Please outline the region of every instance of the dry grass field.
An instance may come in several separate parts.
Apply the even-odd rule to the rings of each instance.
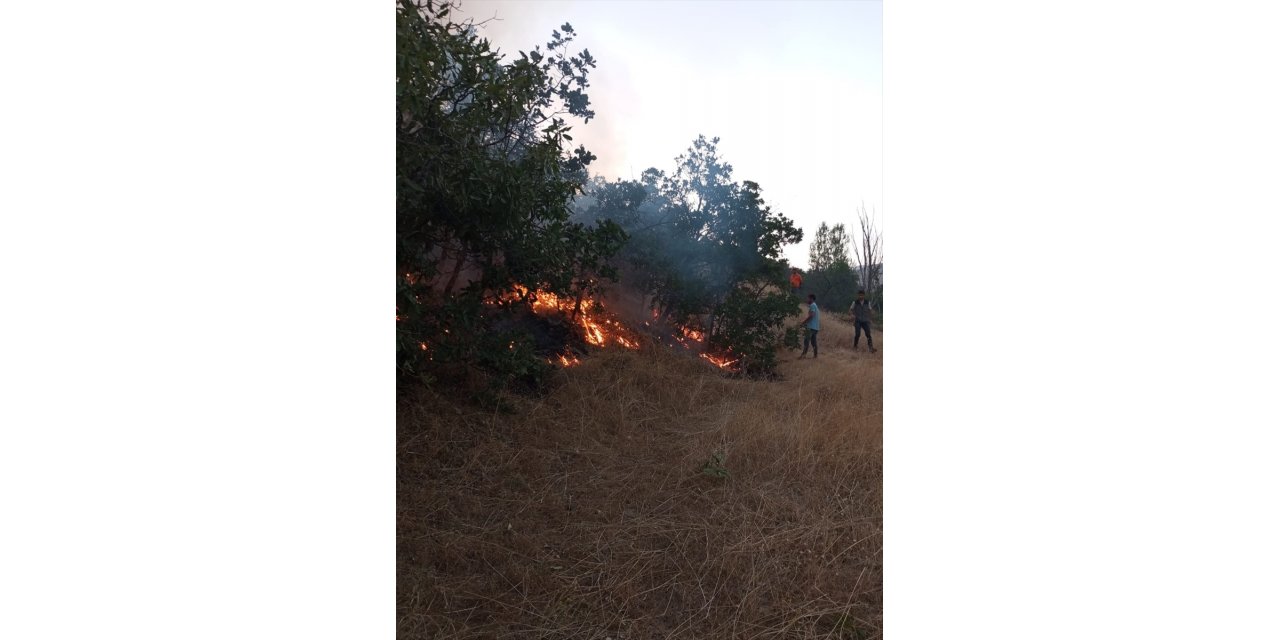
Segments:
[[[400,638],[879,638],[881,634],[881,353],[851,352],[853,326],[826,314],[819,359],[797,360],[798,352],[782,352],[779,381],[733,379],[702,360],[658,348],[600,352],[557,374],[552,390],[540,398],[514,398],[515,413],[487,411],[424,391],[401,398],[398,413],[397,627]]]

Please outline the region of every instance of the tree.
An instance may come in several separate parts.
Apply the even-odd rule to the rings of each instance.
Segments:
[[[838,264],[850,265],[849,248],[850,241],[843,223],[837,224],[830,228],[824,220],[820,225],[810,246],[809,255],[809,265],[811,270],[818,271],[828,269]]]
[[[775,365],[775,349],[780,339],[798,344],[796,335],[787,336],[781,325],[795,309],[794,301],[785,292],[785,264],[780,257],[784,246],[802,241],[802,232],[788,219],[764,204],[759,184],[749,181],[735,182],[732,167],[718,155],[718,138],[699,136],[685,153],[676,158],[676,169],[669,174],[652,167],[643,172],[639,181],[615,181],[592,192],[595,202],[587,214],[591,219],[616,221],[630,237],[620,256],[626,264],[626,283],[646,295],[659,322],[706,332],[708,349],[724,354],[733,354],[747,372],[770,372]]]
[[[430,380],[433,371],[450,371],[456,366],[479,368],[506,378],[539,374],[544,363],[521,332],[502,329],[519,308],[499,301],[519,284],[529,292],[550,291],[563,296],[582,295],[613,274],[606,261],[625,241],[621,228],[606,221],[590,227],[570,220],[569,205],[586,180],[586,167],[595,157],[581,146],[570,151],[569,116],[588,122],[594,115],[585,92],[588,72],[596,63],[587,50],[571,56],[567,49],[575,34],[569,23],[554,31],[545,53],[537,47],[506,64],[470,22],[456,23],[449,16],[456,5],[434,1],[399,0],[397,7],[396,167],[397,191],[397,362],[399,373]]]
[[[858,273],[861,285],[876,308],[882,310],[883,297],[881,279],[883,263],[882,248],[882,236],[864,205],[860,205],[858,211],[859,216],[860,240],[855,253]]]
[[[809,253],[810,271],[806,279],[806,289],[816,295],[819,305],[830,310],[843,311],[849,307],[855,297],[858,284],[857,274],[852,267],[849,255],[849,237],[842,222],[830,227],[824,220],[820,225],[811,244]]]

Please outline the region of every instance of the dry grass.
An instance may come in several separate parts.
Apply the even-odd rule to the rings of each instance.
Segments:
[[[795,351],[783,355],[782,381],[731,380],[701,360],[659,350],[600,353],[561,373],[555,389],[544,398],[519,400],[516,415],[479,411],[426,392],[401,402],[398,419],[398,630],[401,638],[879,638],[881,626],[881,355],[849,351],[853,326],[825,317],[820,359],[797,361]],[[717,451],[724,454],[728,477],[715,477],[700,471]]]

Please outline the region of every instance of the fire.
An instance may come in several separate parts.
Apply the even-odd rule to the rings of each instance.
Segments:
[[[639,349],[640,345],[638,337],[623,324],[607,314],[597,300],[589,297],[576,298],[562,297],[550,292],[531,291],[522,285],[516,285],[513,290],[498,296],[494,303],[513,303],[521,301],[528,302],[536,314],[552,313],[572,317],[574,323],[578,325],[586,342],[597,347],[605,347],[610,344],[616,344],[627,349]],[[564,366],[570,366],[579,362],[576,357],[568,358],[560,355],[559,360]]]
[[[584,315],[580,317],[580,323],[585,333],[586,340],[591,344],[595,346],[604,346],[605,342],[604,336],[598,325],[592,322]]]
[[[703,332],[682,327],[681,328],[681,332],[684,337],[700,342],[705,338],[705,334]]]
[[[671,338],[677,343],[689,351],[695,348],[689,341],[702,342],[705,338],[705,334],[701,331],[681,326],[676,326],[677,331],[671,334]]]
[[[510,303],[526,300],[530,303],[535,311],[549,311],[572,312],[577,302],[571,299],[563,299],[551,292],[532,292],[527,288],[521,285],[516,285],[513,290],[498,297],[496,301]],[[580,310],[585,312],[590,310],[594,305],[594,301],[585,297],[581,302]]]
[[[733,370],[735,366],[742,358],[736,358],[731,360],[727,357],[719,357],[704,353],[698,355],[702,358],[722,369],[729,370]]]
[[[559,363],[564,367],[568,367],[576,365],[580,363],[580,361],[574,354],[557,354]],[[548,359],[548,362],[554,364],[555,360]]]

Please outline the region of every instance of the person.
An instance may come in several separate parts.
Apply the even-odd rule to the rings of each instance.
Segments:
[[[864,290],[859,290],[857,298],[851,306],[849,311],[853,314],[855,323],[855,335],[853,343],[854,350],[856,351],[861,334],[865,331],[867,340],[867,344],[872,354],[876,352],[872,341],[871,328],[871,311],[869,303],[866,299]]]
[[[804,325],[806,333],[804,343],[804,349],[800,357],[803,358],[807,353],[811,344],[814,354],[814,358],[818,357],[817,335],[819,330],[819,311],[816,302],[816,298],[814,294],[808,294],[808,300],[809,304],[808,315],[804,321]]]
[[[793,267],[791,270],[790,281],[791,290],[793,295],[798,295],[801,288],[803,280],[798,268]]]

